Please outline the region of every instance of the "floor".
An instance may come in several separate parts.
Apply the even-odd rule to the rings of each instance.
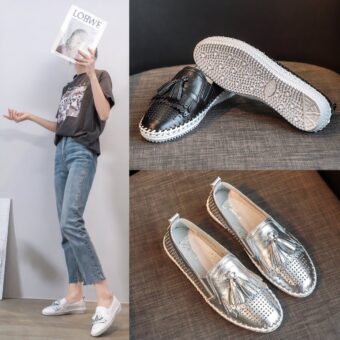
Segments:
[[[91,318],[95,310],[96,304],[93,302],[87,302],[87,312],[83,314],[58,316],[59,317],[44,316],[40,313],[41,309],[51,302],[47,300],[29,299],[6,299],[0,302],[0,340],[12,339],[56,339],[60,340],[65,339],[78,339],[76,340],[94,339],[90,334]],[[101,338],[106,339],[129,339],[129,305],[124,303],[122,311],[117,317],[113,325]]]

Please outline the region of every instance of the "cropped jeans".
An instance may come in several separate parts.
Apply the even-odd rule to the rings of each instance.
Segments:
[[[71,137],[63,137],[56,146],[55,161],[55,189],[58,217],[61,230],[61,244],[64,250],[69,279],[69,283],[76,283],[81,282],[85,285],[89,285],[105,279],[101,265],[84,223],[83,214],[96,170],[97,162],[97,155],[83,145],[76,141]]]

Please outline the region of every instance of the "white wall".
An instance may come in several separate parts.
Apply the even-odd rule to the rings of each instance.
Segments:
[[[128,0],[60,0],[56,1],[36,0],[25,1],[15,0],[0,0],[0,179],[0,197],[12,197],[12,205],[7,256],[5,286],[5,297],[44,298],[56,298],[65,295],[68,279],[57,216],[54,192],[53,172],[55,148],[53,142],[54,134],[31,122],[15,123],[3,117],[8,107],[37,114],[54,121],[63,85],[70,81],[74,73],[72,65],[49,52],[68,9],[72,3],[88,10],[108,21],[108,26],[98,48],[99,54],[97,68],[107,70],[112,78],[116,102],[101,138],[102,153],[98,159],[97,171],[84,216],[86,224],[112,290],[124,302],[128,301],[128,121]],[[89,286],[85,291],[87,299],[95,299],[94,287]]]

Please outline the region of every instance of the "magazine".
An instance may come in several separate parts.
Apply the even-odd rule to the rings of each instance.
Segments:
[[[99,42],[106,27],[107,22],[89,12],[74,5],[72,5],[68,12],[62,25],[56,40],[52,48],[51,52],[68,61],[75,63],[74,57],[75,58],[79,50],[87,54],[89,54],[88,48],[96,49]]]

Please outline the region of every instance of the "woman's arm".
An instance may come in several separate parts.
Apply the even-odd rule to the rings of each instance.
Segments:
[[[6,119],[12,120],[18,123],[27,120],[34,122],[50,131],[55,132],[57,123],[53,121],[50,121],[30,113],[24,112],[19,112],[15,110],[12,109],[8,109],[8,113],[7,115],[3,115]]]
[[[89,48],[90,55],[88,55],[79,50],[79,57],[75,58],[77,64],[83,66],[89,78],[91,83],[92,93],[93,94],[95,107],[101,120],[107,120],[109,117],[110,109],[110,105],[103,92],[97,77],[95,70],[95,52]]]
[[[100,85],[97,77],[95,71],[94,73],[89,76],[89,77],[91,84],[92,92],[93,94],[95,107],[101,120],[107,120],[109,116],[110,111],[110,107],[109,103],[104,94]]]
[[[41,126],[52,132],[55,132],[56,130],[57,122],[55,121],[46,120],[46,119],[40,117],[33,114],[29,114],[29,120],[36,123]]]

